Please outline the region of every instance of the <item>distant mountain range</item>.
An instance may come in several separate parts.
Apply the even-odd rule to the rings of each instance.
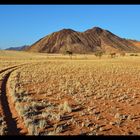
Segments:
[[[30,45],[23,45],[25,46],[15,47],[11,47],[4,49],[7,50],[11,50],[22,51],[26,50],[29,46]]]
[[[90,53],[94,52],[98,50],[101,50],[105,52],[118,52],[122,51],[129,52],[140,52],[140,41],[133,40],[127,39],[122,38],[114,34],[107,30],[102,29],[98,27],[94,27],[94,28],[86,30],[87,31],[81,32],[75,31],[71,29],[63,29],[57,32],[55,32],[44,37],[40,39],[36,42],[30,46],[28,46],[24,48],[18,48],[19,50],[23,50],[31,52],[56,53],[63,53],[67,51],[71,51],[74,53]]]

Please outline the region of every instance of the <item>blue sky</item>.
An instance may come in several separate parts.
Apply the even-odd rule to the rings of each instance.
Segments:
[[[53,32],[58,31],[64,28],[69,28],[73,29],[77,31],[84,31],[88,29],[92,28],[96,26],[106,29],[119,36],[125,38],[129,38],[133,39],[140,40],[140,5],[0,5],[0,48],[3,49],[9,47],[15,47],[25,45],[30,45],[38,40],[43,37]]]

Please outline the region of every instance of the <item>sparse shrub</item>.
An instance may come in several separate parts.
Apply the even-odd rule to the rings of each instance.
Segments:
[[[55,117],[57,121],[60,121],[62,116],[61,115],[59,112]]]
[[[121,118],[120,117],[120,114],[118,113],[116,113],[114,117],[117,119]]]
[[[0,119],[0,126],[4,120],[4,117],[1,116]]]
[[[101,58],[104,53],[103,51],[96,51],[94,54],[95,56]]]
[[[57,135],[56,131],[51,131],[46,134],[48,135]]]
[[[121,51],[120,54],[120,56],[125,56],[126,55],[124,51]]]
[[[22,116],[24,116],[26,112],[27,112],[31,109],[30,108],[29,106],[22,106],[18,103],[16,103],[15,106],[16,110],[18,110],[19,114]]]
[[[39,135],[38,126],[36,125],[29,124],[28,129],[29,135]]]
[[[1,116],[0,119],[0,135],[6,135],[7,133],[7,126],[3,116]]]
[[[42,112],[41,116],[44,118],[47,118],[49,116],[49,112]]]
[[[134,56],[134,54],[130,54],[130,56]]]
[[[130,56],[138,56],[138,54],[130,54]]]
[[[71,57],[69,58],[72,59],[73,52],[71,51],[66,51],[65,54],[67,54]]]
[[[22,102],[32,102],[33,100],[33,98],[26,96],[25,95],[22,99]]]
[[[66,51],[66,54],[68,54],[72,55],[74,53],[71,51]]]
[[[66,100],[64,103],[59,105],[59,110],[61,111],[62,110],[64,112],[70,112],[68,113],[72,112],[72,109]]]
[[[0,135],[6,135],[7,133],[7,126],[6,125],[2,125],[1,127],[0,125]]]
[[[55,130],[56,135],[57,134],[62,132],[63,131],[63,127],[62,126],[58,126]]]
[[[40,120],[39,123],[39,128],[42,129],[46,127],[47,123],[47,121],[43,119],[44,120]]]
[[[33,120],[29,118],[26,118],[24,121],[26,127],[28,128],[30,124],[31,125],[33,122]]]
[[[116,53],[114,52],[112,53],[110,53],[111,58],[115,58],[116,57]]]

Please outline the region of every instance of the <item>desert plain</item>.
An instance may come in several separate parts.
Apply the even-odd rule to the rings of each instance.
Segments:
[[[140,133],[140,53],[138,56],[134,56],[128,53],[124,56],[120,56],[118,53],[114,59],[107,55],[103,55],[100,59],[93,54],[73,54],[72,58],[67,55],[40,53],[33,53],[1,50],[0,53],[0,135],[139,135]]]

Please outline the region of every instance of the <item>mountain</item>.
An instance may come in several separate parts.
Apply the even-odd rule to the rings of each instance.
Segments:
[[[12,47],[4,49],[6,50],[11,50],[22,51],[26,50],[29,46],[28,45],[23,45],[25,46],[16,47]]]
[[[58,53],[62,53],[67,51],[71,51],[75,53],[89,53],[94,52],[98,50],[101,50],[107,52],[117,52],[121,51],[130,52],[140,52],[140,42],[132,40],[129,40],[119,37],[107,30],[102,29],[98,27],[94,27],[94,28],[81,32],[75,31],[71,29],[63,29],[57,32],[55,32],[42,38],[30,46],[26,49],[27,51],[36,52]]]
[[[140,41],[134,40],[128,40],[137,47],[140,48]]]

